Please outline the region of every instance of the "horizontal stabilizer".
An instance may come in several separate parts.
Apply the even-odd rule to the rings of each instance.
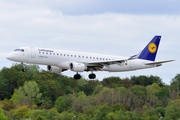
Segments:
[[[166,60],[168,61],[163,61],[155,62],[145,63],[145,65],[152,65],[165,63],[174,61],[176,60]]]

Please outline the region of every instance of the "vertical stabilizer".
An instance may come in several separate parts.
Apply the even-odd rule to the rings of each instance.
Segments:
[[[156,56],[158,49],[161,37],[162,36],[155,36],[148,44],[137,57],[139,59],[143,59],[153,61],[155,61]]]

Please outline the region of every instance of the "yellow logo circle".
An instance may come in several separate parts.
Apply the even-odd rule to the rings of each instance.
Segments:
[[[156,52],[157,48],[156,44],[155,43],[151,43],[151,45],[150,43],[148,47],[149,51],[149,52],[154,53]]]

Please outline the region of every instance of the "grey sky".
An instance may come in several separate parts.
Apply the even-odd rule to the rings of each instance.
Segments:
[[[156,35],[161,35],[162,37],[156,61],[163,60],[175,59],[175,62],[164,64],[161,67],[157,68],[128,72],[111,73],[105,72],[96,72],[97,76],[100,80],[105,77],[114,76],[118,76],[122,78],[129,77],[135,75],[156,75],[162,78],[165,83],[169,84],[171,80],[179,71],[179,66],[180,66],[178,53],[180,53],[180,37],[179,33],[180,27],[180,9],[178,6],[180,2],[176,0],[161,0],[157,1],[153,0],[114,0],[116,1],[101,0],[97,1],[93,0],[71,0],[67,1],[63,0],[25,0],[0,0],[0,42],[1,40],[0,49],[0,68],[12,66],[12,62],[5,59],[6,54],[21,46],[35,46],[78,51],[117,55],[122,56],[130,56],[136,54],[141,51],[152,38]],[[73,76],[74,72],[69,71],[62,73],[69,76]],[[86,78],[89,73],[82,73]]]

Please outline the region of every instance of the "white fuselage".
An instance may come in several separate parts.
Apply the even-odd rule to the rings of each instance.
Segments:
[[[96,61],[109,61],[127,59],[126,61],[120,64],[118,64],[104,65],[101,69],[101,71],[117,72],[128,71],[134,70],[147,68],[156,67],[156,65],[146,65],[144,64],[149,62],[151,61],[140,59],[135,59],[129,60],[128,59],[130,57],[125,57],[109,55],[98,54],[81,52],[70,51],[53,49],[44,48],[34,47],[21,47],[19,50],[15,51],[12,52],[7,55],[7,59],[18,62],[21,62],[34,64],[47,65],[55,66],[59,67],[63,69],[69,69],[69,63],[73,62],[82,63],[87,64],[85,63]],[[20,49],[24,50],[25,51],[20,51]]]

